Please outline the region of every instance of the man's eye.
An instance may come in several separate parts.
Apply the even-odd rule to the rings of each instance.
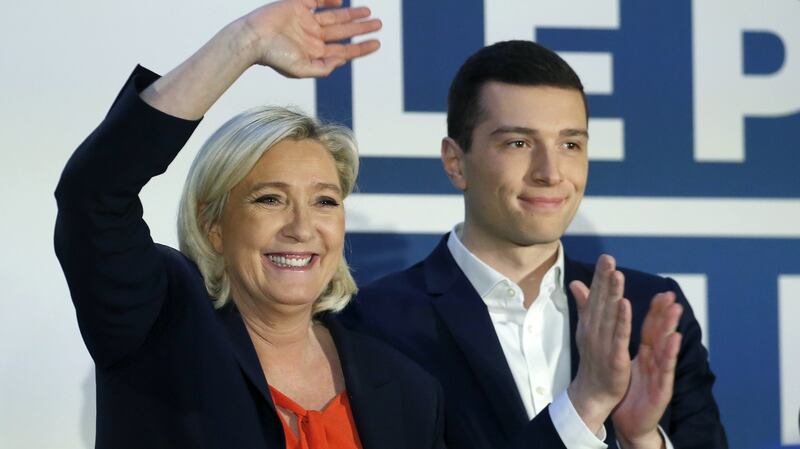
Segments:
[[[524,148],[527,146],[527,142],[524,140],[513,140],[508,142],[508,146],[512,147],[513,148]]]
[[[573,151],[580,150],[581,146],[577,143],[573,142],[565,142],[563,145],[565,149]]]

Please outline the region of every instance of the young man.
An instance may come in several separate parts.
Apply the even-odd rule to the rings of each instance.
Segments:
[[[449,448],[661,448],[726,448],[727,444],[711,389],[714,380],[701,342],[699,326],[675,281],[631,270],[617,269],[613,257],[601,256],[594,268],[568,259],[560,240],[583,198],[588,172],[587,108],[581,82],[572,69],[555,53],[529,41],[506,41],[482,49],[464,63],[450,87],[448,111],[448,137],[443,139],[441,157],[447,175],[464,196],[465,216],[424,261],[365,287],[344,315],[351,326],[384,339],[410,356],[440,380],[446,396],[446,438]]]

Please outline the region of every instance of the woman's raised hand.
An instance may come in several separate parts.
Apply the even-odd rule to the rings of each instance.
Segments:
[[[288,77],[315,77],[326,76],[339,66],[355,58],[369,54],[377,50],[380,44],[375,38],[358,43],[340,43],[345,40],[379,30],[381,26],[380,20],[369,17],[371,13],[367,7],[339,8],[343,0],[285,0],[260,7],[240,19],[245,29],[243,46],[252,57],[252,63],[268,66]]]
[[[199,119],[248,68],[254,65],[269,66],[285,76],[294,78],[327,76],[337,67],[353,59],[373,52],[379,48],[379,42],[374,39],[358,43],[340,43],[344,40],[381,29],[381,22],[377,19],[369,19],[370,11],[365,7],[325,9],[341,5],[342,0],[284,0],[263,6],[227,25],[185,61],[147,88],[141,95],[144,101],[165,113],[187,119]]]

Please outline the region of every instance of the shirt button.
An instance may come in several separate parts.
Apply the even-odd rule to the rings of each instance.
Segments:
[[[507,293],[509,297],[513,297],[515,296],[515,292],[514,289],[510,288],[508,288]]]
[[[547,389],[541,386],[535,388],[537,389],[535,390],[537,394],[542,395],[546,394],[547,390]]]
[[[526,331],[529,333],[533,333],[534,329],[532,324],[531,326],[530,324],[526,326]]]

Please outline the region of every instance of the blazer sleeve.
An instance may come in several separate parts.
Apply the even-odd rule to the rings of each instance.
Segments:
[[[683,305],[684,311],[679,322],[678,330],[682,335],[682,340],[677,367],[672,401],[660,423],[675,447],[681,449],[727,449],[728,446],[725,433],[721,423],[718,407],[712,393],[712,387],[716,377],[709,367],[708,354],[701,341],[701,330],[684,294],[674,280],[668,278],[669,289],[675,292],[679,303]]]
[[[106,117],[71,156],[62,174],[55,193],[58,209],[55,230],[55,251],[67,279],[82,335],[90,353],[98,365],[107,366],[118,362],[137,349],[144,341],[157,319],[167,296],[167,276],[163,261],[144,221],[142,205],[138,197],[140,190],[154,176],[163,173],[193,132],[199,121],[189,121],[170,116],[151,107],[139,98],[139,93],[159,77],[141,66],[135,69],[116,99]]]
[[[545,409],[531,420],[513,439],[504,449],[567,449],[560,437],[552,421],[549,411],[549,404]]]

